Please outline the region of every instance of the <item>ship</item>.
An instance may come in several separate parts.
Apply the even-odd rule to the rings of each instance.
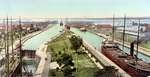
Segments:
[[[60,26],[63,26],[64,25],[62,20],[60,23]]]
[[[101,50],[102,54],[103,54],[112,61],[125,71],[130,75],[133,77],[149,77],[150,75],[150,63],[147,62],[142,60],[143,59],[138,58],[138,49],[137,47],[136,54],[135,53],[134,45],[137,44],[136,46],[138,47],[138,43],[142,41],[137,40],[130,43],[130,53],[125,53],[123,49],[120,48],[118,43],[116,42],[113,41],[115,40],[106,39],[108,40],[103,41],[101,48]],[[124,47],[124,42],[123,45]]]
[[[118,44],[113,42],[109,40],[110,41],[106,40],[108,41],[104,41],[103,43],[101,52],[112,61],[120,67],[129,74],[133,77],[145,77],[150,76],[150,63],[145,62],[142,60],[138,58],[136,62],[135,58],[136,57],[133,53],[134,43],[131,43],[131,47],[132,49],[130,50],[130,54],[125,53],[119,48]]]
[[[80,27],[80,31],[86,32],[88,30],[86,28],[82,27],[81,29]]]

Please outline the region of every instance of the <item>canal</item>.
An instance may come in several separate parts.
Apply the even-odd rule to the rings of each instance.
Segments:
[[[37,50],[40,46],[41,45],[57,35],[61,33],[60,31],[64,30],[63,29],[63,27],[58,25],[53,25],[53,27],[52,27],[38,35],[37,35],[30,39],[25,42],[23,46],[23,49],[32,50]],[[78,35],[88,42],[90,44],[96,48],[98,50],[102,49],[101,48],[102,41],[104,40],[103,38],[97,35],[90,32],[82,32],[78,29],[74,28],[71,28],[71,31]],[[138,56],[140,56],[138,57],[145,61],[150,63],[150,57],[145,55],[141,53],[140,52]],[[130,49],[126,47],[125,48],[125,52],[128,53],[129,53]],[[29,68],[34,70],[32,71],[35,71],[34,66],[30,65],[31,67]]]
[[[102,49],[100,48],[103,40],[103,38],[90,32],[82,32],[78,29],[74,28],[71,28],[71,32],[72,31],[76,34],[83,38],[84,39],[93,46],[97,48],[95,49],[99,49],[97,50]],[[150,63],[150,56],[145,55],[141,53],[139,53],[138,56],[139,58],[145,61]],[[126,47],[124,47],[124,52],[128,53],[129,55],[130,48]],[[122,48],[121,44],[119,47]]]
[[[48,41],[57,35],[61,33],[60,31],[62,31],[63,27],[62,27],[58,25],[48,25],[53,27],[51,27],[45,31],[37,35],[26,41],[23,45],[23,50],[36,50],[44,43]],[[27,72],[30,72],[35,73],[37,68],[38,63],[34,60],[30,61],[32,60],[24,60],[24,65],[25,63],[24,67],[25,67]],[[24,71],[24,68],[23,69]]]
[[[45,31],[41,33],[26,41],[23,45],[23,49],[32,50],[37,50],[40,46],[41,45],[45,42],[46,42],[57,35],[61,33],[59,32],[62,31],[63,27],[58,25],[51,25],[49,26],[54,26]]]

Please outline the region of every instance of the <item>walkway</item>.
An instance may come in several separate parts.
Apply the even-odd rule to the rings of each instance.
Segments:
[[[122,76],[127,77],[132,77],[130,75],[123,70],[113,62],[106,57],[101,53],[99,53],[101,52],[97,50],[87,42],[84,40],[83,39],[83,44],[95,58],[99,60],[97,61],[101,61],[99,62],[103,64],[101,65],[108,66],[115,66],[118,70],[118,71]]]
[[[49,38],[49,40],[48,41],[44,41],[46,42],[40,46],[41,47],[36,50],[36,55],[40,57],[40,61],[36,71],[34,75],[36,77],[48,77],[49,70],[50,66],[49,65],[51,61],[51,57],[50,53],[46,52],[47,51],[47,47],[48,47],[47,43],[55,39],[63,33],[65,33],[63,32],[61,33],[60,33],[56,35],[53,37]]]
[[[49,65],[47,64],[50,64],[51,58],[50,59],[51,56],[50,55],[51,54],[47,53],[46,53],[47,49],[47,45],[45,44],[44,44],[36,51],[36,55],[40,57],[40,62],[38,66],[34,76],[37,77],[48,77],[48,71],[49,73],[48,69],[49,71]],[[47,54],[50,54],[48,56]]]

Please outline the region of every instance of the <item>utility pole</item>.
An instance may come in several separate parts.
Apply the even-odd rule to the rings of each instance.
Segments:
[[[5,57],[5,74],[2,75],[5,76],[7,75],[7,69],[6,71],[7,67],[7,64],[6,53],[7,55],[6,51],[7,53],[6,46],[7,46],[6,43],[6,24],[5,19],[3,19],[4,31],[4,45]]]
[[[9,69],[9,37],[8,26],[9,26],[8,22],[8,18],[7,16],[6,23],[6,77],[9,77],[9,72],[10,74]]]
[[[12,16],[11,19],[11,42],[12,48],[11,46],[12,52],[12,58],[14,61],[14,50],[13,47],[14,49],[13,44],[13,40],[14,42],[13,35],[14,33],[12,29],[13,29],[12,20]]]
[[[4,23],[6,23],[5,20],[6,19],[3,19],[4,31],[4,44],[5,56],[6,54],[6,24]]]
[[[22,29],[21,22],[21,18],[19,18],[19,37],[20,35],[19,40],[19,45],[20,57],[20,68],[21,66],[20,71],[20,77],[22,77],[22,56],[23,58],[22,51],[22,40],[21,42],[22,34]]]

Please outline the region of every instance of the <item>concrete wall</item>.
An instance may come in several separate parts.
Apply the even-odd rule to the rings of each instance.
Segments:
[[[132,77],[130,75],[123,70],[117,65],[109,59],[103,55],[100,51],[96,50],[93,46],[88,43],[87,41],[83,40],[83,44],[86,49],[88,49],[89,53],[90,53],[99,61],[102,66],[112,66],[116,67],[117,70],[118,68],[118,72],[124,77]]]

